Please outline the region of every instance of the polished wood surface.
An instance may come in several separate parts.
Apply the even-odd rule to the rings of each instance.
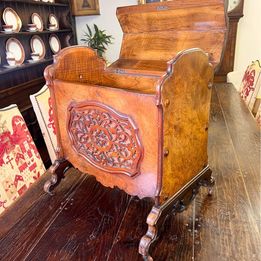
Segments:
[[[132,73],[127,73],[123,70],[118,70],[107,68],[104,59],[98,58],[95,51],[89,48],[82,46],[74,46],[60,51],[59,56],[54,56],[55,69],[51,66],[46,68],[45,73],[45,77],[47,81],[47,84],[52,84],[52,79],[61,80],[69,82],[88,83],[88,84],[97,85],[120,88],[138,92],[151,94],[156,92],[155,86],[160,77],[163,73],[162,71],[155,75],[153,71],[142,74]],[[165,66],[167,68],[166,63]]]
[[[210,55],[211,61],[215,66],[219,64],[224,46],[227,27],[224,6],[224,1],[220,0],[188,1],[179,1],[160,2],[143,5],[117,8],[117,16],[121,25],[124,34],[119,61],[123,60],[146,61],[157,61],[166,62],[173,58],[181,51],[191,48],[201,48]],[[117,62],[113,66],[119,66],[122,64]],[[161,69],[164,64],[160,64]]]
[[[173,63],[172,68],[173,73],[171,77],[167,79],[163,87],[161,101],[162,99],[164,120],[163,125],[163,172],[161,196],[161,200],[168,198],[180,189],[204,168],[208,165],[207,147],[208,135],[208,128],[210,104],[211,93],[213,77],[213,67],[208,64],[208,58],[206,54],[202,53],[195,53],[191,54],[188,52],[183,55],[183,59],[178,59]]]
[[[193,227],[192,205],[187,211],[167,219],[164,228],[165,236],[160,238],[154,255],[156,260],[163,261],[188,261],[192,259],[204,261],[261,260],[260,253],[260,219],[260,131],[250,113],[234,88],[230,85],[220,85],[213,88],[209,132],[209,160],[216,182],[212,197],[208,197],[204,188],[196,198],[195,210],[196,214],[194,234]],[[94,178],[71,168],[56,190],[56,194],[53,198],[42,192],[42,186],[49,177],[48,172],[36,183],[7,211],[0,218],[0,259],[8,261],[19,260],[107,260],[111,261],[120,260],[142,260],[137,251],[139,240],[148,228],[144,222],[154,203],[147,199],[139,200],[135,197],[131,197],[116,188],[112,189],[103,187]]]
[[[139,61],[140,60],[151,61],[157,60],[161,61],[160,66],[164,66],[162,65],[177,55],[180,51],[196,47],[201,49],[210,54],[212,63],[215,64],[219,62],[224,40],[224,30],[198,31],[181,30],[183,31],[169,31],[153,32],[134,34],[128,34],[124,36],[120,59],[131,59]]]

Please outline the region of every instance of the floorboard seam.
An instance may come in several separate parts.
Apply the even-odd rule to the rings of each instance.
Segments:
[[[44,231],[43,232],[35,242],[28,252],[26,254],[23,260],[26,260],[31,253],[35,248],[46,233],[50,227],[54,222],[67,205],[69,202],[69,200],[67,200],[57,211],[52,218],[46,225],[47,225]],[[89,177],[88,175],[83,175],[82,181],[78,183],[75,187],[71,188],[71,191],[70,191],[68,196],[66,197],[69,199],[71,199],[76,192],[85,180],[85,179]]]
[[[212,107],[215,104],[221,111],[221,107],[218,99],[216,88],[216,86],[215,86],[212,91],[215,92],[215,96],[217,97],[215,101],[215,103],[213,103],[214,94],[212,94]],[[221,220],[217,219],[217,225],[218,233],[222,234],[221,233],[221,229],[222,231],[221,226],[220,221]],[[219,191],[216,186],[216,185],[214,186],[215,194],[216,198],[219,198]],[[219,241],[219,245],[221,245],[222,244],[220,236],[218,239]],[[211,111],[210,112],[211,114]],[[223,118],[223,115],[222,116]],[[208,144],[209,146],[209,143]]]
[[[106,260],[107,261],[109,260],[112,250],[117,240],[118,235],[120,231],[124,220],[131,202],[133,197],[130,197],[130,199],[126,208],[123,216],[117,231],[113,240],[112,245],[108,254],[108,256]]]
[[[232,144],[232,148],[235,156],[236,162],[237,162],[240,174],[240,176],[243,182],[243,184],[247,198],[249,204],[253,212],[253,214],[255,213],[249,196],[247,188],[245,182],[242,170],[239,159],[238,158],[236,151],[229,128],[226,117],[224,110],[222,106],[218,92],[216,88],[215,89],[215,90],[217,94],[218,101],[220,105],[221,110],[226,126],[227,131],[230,138],[230,143]],[[258,232],[258,229],[257,230]]]

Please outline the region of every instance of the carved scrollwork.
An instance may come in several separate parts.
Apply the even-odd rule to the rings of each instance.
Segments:
[[[111,108],[99,102],[87,101],[78,103],[74,102],[71,103],[68,108],[68,131],[71,141],[72,146],[74,150],[86,159],[92,165],[104,171],[112,173],[120,173],[132,176],[138,173],[143,152],[143,149],[138,134],[138,130],[131,118],[117,112]]]

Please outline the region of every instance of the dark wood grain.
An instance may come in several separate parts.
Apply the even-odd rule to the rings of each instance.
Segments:
[[[9,226],[13,223],[12,229],[1,229],[2,234],[0,240],[0,246],[1,250],[0,255],[0,260],[20,260],[27,255],[36,244],[59,214],[66,206],[68,202],[75,190],[83,180],[89,176],[76,172],[74,175],[67,175],[68,181],[61,186],[56,190],[57,196],[51,197],[36,185],[38,189],[37,197],[30,192],[28,193],[11,208],[10,216],[4,212],[2,223],[4,227]],[[19,204],[20,202],[23,206],[22,210],[18,211],[20,208]],[[72,169],[67,171],[69,174]],[[13,211],[14,216],[11,215]]]
[[[185,212],[176,215],[172,215],[169,219],[166,220],[165,225],[163,229],[163,233],[161,235],[157,243],[155,248],[152,253],[152,256],[154,256],[156,261],[161,261],[170,260],[168,261],[192,260],[193,256],[194,256],[193,251],[193,242],[194,244],[192,227],[189,225],[193,218],[192,213],[192,204]]]
[[[107,189],[97,182],[94,177],[88,177],[77,191],[71,197],[68,204],[61,212],[57,221],[53,223],[38,244],[42,245],[41,249],[35,247],[26,260],[106,260],[110,251],[114,239],[117,234],[118,228],[124,216],[129,203],[129,195],[118,189]],[[74,227],[72,230],[72,223]],[[51,251],[46,251],[48,249]]]
[[[116,260],[123,261],[127,260],[138,261],[144,260],[138,253],[137,250],[140,238],[145,232],[147,228],[144,222],[153,204],[152,202],[147,199],[139,200],[136,198],[132,198],[130,204],[120,228],[117,236],[114,241],[113,246],[108,261],[112,261]],[[187,211],[175,216],[171,215],[166,221],[162,228],[161,235],[152,254],[156,261],[174,260],[178,261],[183,260],[191,260],[193,254],[192,249],[193,239],[191,230],[187,225],[192,219],[192,207],[191,205]]]
[[[219,85],[217,89],[218,100],[223,113],[225,123],[228,130],[228,134],[231,141],[240,172],[240,178],[242,179],[249,203],[253,209],[256,218],[260,223],[261,217],[260,206],[257,205],[260,203],[261,196],[260,191],[261,191],[260,156],[261,145],[260,140],[260,129],[257,124],[252,115],[241,98],[238,92],[230,85],[228,89],[226,85]]]
[[[119,261],[128,260],[128,259],[134,261],[138,260],[142,261],[142,258],[137,251],[140,239],[145,233],[148,225],[144,222],[151,209],[153,202],[148,199],[139,200],[137,197],[133,197],[130,202],[129,206],[126,212],[124,219],[121,224],[118,231],[117,235],[114,239],[109,258],[106,260],[110,261],[119,260]],[[137,213],[139,214],[137,219]],[[133,229],[129,229],[131,226]]]
[[[231,119],[231,123],[240,116],[244,118],[244,129],[249,131],[250,137],[256,129],[246,127],[248,120],[254,123],[253,119],[246,115],[244,116],[245,107],[237,99],[237,103],[232,102],[233,98],[230,97],[229,92],[234,93],[234,97],[238,94],[229,88],[225,87],[217,87],[213,93],[212,100],[212,106],[210,130],[209,155],[209,161],[216,179],[216,183],[213,196],[211,200],[199,196],[197,202],[197,214],[201,222],[201,228],[197,240],[196,256],[197,260],[213,260],[213,255],[218,260],[259,260],[260,232],[258,227],[260,223],[256,219],[255,213],[249,198],[249,191],[254,191],[258,195],[258,189],[254,187],[249,190],[245,185],[240,167],[241,161],[238,161],[238,152],[242,157],[246,157],[246,151],[235,150],[234,143],[229,131],[233,131],[233,136],[238,135],[237,126],[234,126],[229,130],[226,120],[226,114],[222,103],[229,103],[231,108],[236,108],[240,106],[241,110],[236,110]],[[259,179],[251,171],[247,178],[253,182],[259,182]],[[256,208],[260,209],[260,198],[253,203]],[[252,169],[251,163],[244,167],[249,171]],[[222,91],[225,95],[222,97],[223,101],[220,103],[218,96],[222,95]],[[256,147],[251,147],[250,152],[256,152]],[[258,161],[253,164],[260,168]]]

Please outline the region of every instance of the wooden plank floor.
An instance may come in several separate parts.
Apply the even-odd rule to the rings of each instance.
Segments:
[[[247,261],[260,261],[260,223],[260,132],[249,112],[234,89],[229,85],[218,85],[213,89],[211,113],[211,121],[209,131],[209,162],[216,180],[213,196],[208,198],[206,191],[202,189],[196,199],[194,205],[196,213],[196,231],[192,233],[192,205],[184,212],[168,219],[164,228],[164,234],[159,238],[157,246],[153,254],[156,260],[174,260],[185,261],[189,260],[218,261],[228,260]],[[138,244],[141,237],[146,231],[147,227],[145,221],[152,205],[149,199],[139,200],[135,197],[130,197],[121,190],[105,188],[92,177],[70,168],[66,177],[57,188],[55,197],[51,197],[42,192],[42,186],[49,175],[48,173],[40,180],[0,218],[0,260],[80,260],[137,261],[142,259],[137,252]]]

